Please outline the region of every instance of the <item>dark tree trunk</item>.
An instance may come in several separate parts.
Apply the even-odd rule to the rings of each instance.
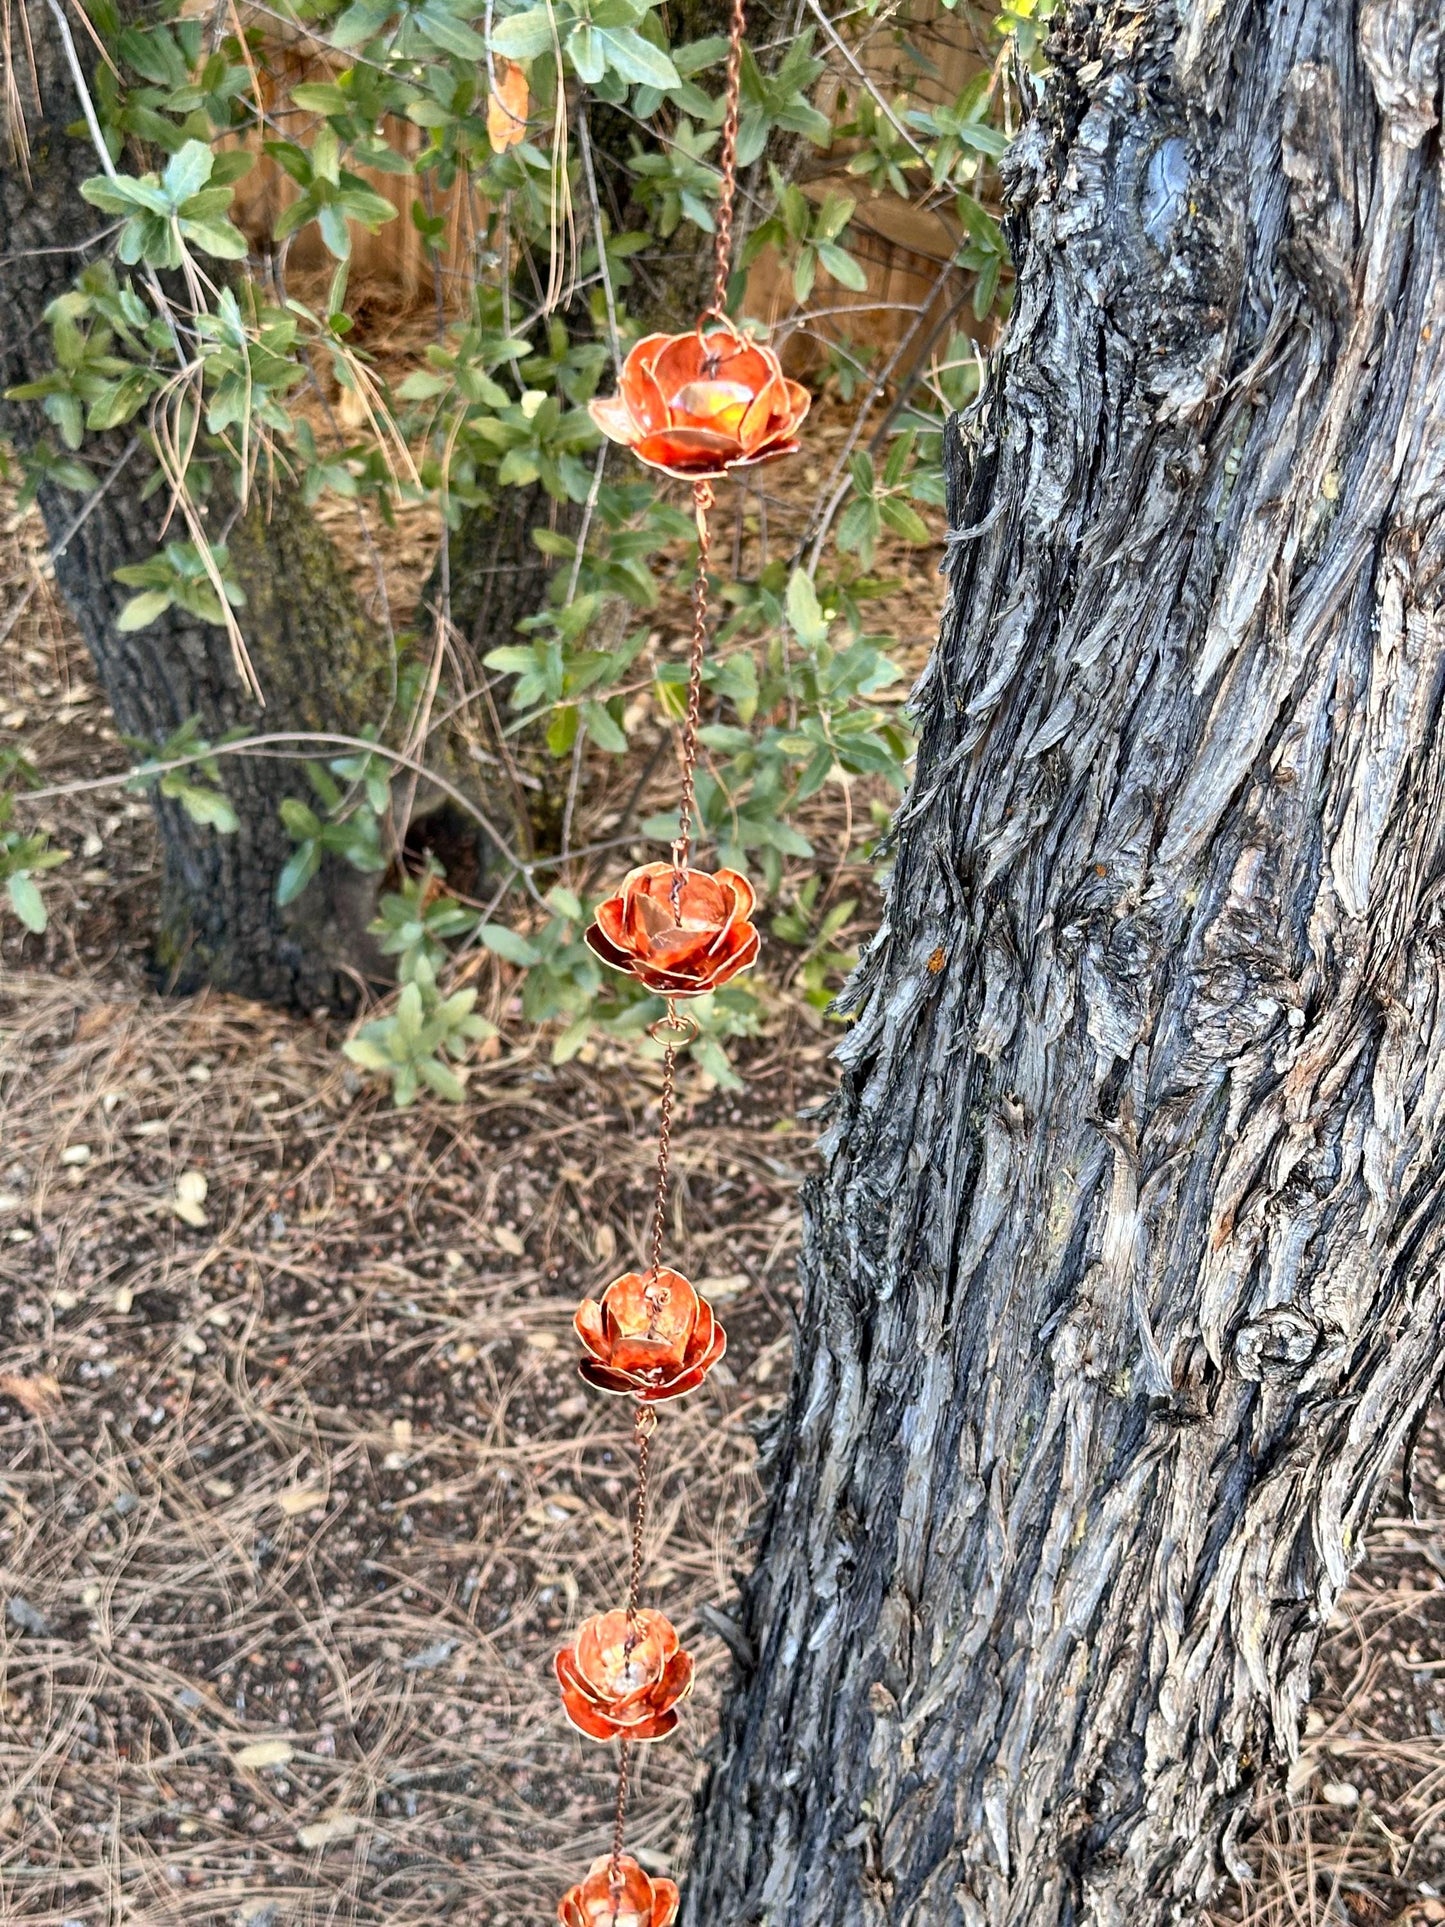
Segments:
[[[1440,15],[1434,0],[1112,1],[1068,9],[1046,103],[1010,162],[1019,279],[1015,320],[978,410],[951,443],[950,605],[920,699],[923,740],[883,926],[858,977],[843,1082],[808,1215],[796,1379],[771,1449],[771,1497],[741,1620],[755,1657],[740,1670],[702,1810],[684,1921],[743,1927],[1136,1927],[1186,1916],[1232,1864],[1256,1779],[1293,1752],[1313,1654],[1387,1472],[1444,1366],[1445,1093],[1445,230],[1441,220]]]
[[[271,490],[227,534],[235,573],[247,593],[243,631],[267,704],[258,708],[242,687],[224,630],[172,611],[139,633],[119,633],[114,620],[131,593],[113,580],[116,567],[148,558],[161,542],[167,491],[140,499],[150,458],[135,454],[55,557],[57,580],[78,621],[122,731],[155,743],[195,716],[211,740],[235,726],[273,731],[326,729],[351,734],[383,716],[388,691],[388,644],[368,628],[332,547],[292,493]],[[165,861],[164,912],[158,959],[168,978],[186,987],[208,981],[252,996],[306,1006],[349,1002],[355,983],[343,966],[365,961],[376,880],[331,860],[295,904],[282,911],[274,901],[276,877],[293,847],[277,814],[282,797],[309,794],[304,777],[292,762],[233,758],[222,763],[222,783],[241,821],[238,833],[223,836],[193,823],[176,802],[156,801]],[[51,366],[45,306],[66,289],[87,258],[86,242],[104,223],[79,196],[79,182],[99,170],[92,148],[64,131],[81,114],[52,14],[42,0],[31,0],[27,12],[36,68],[17,52],[16,72],[26,112],[29,160],[7,153],[0,168],[0,390],[36,378]],[[0,429],[22,450],[46,430],[38,405],[0,402]],[[77,520],[86,498],[46,487],[39,499],[53,543]],[[90,437],[83,452],[100,473],[121,456],[126,436]]]

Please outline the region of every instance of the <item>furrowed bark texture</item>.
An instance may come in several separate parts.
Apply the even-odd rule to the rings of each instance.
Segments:
[[[1038,1927],[1179,1920],[1233,1867],[1255,1777],[1293,1752],[1313,1654],[1387,1470],[1441,1373],[1445,1170],[1445,741],[1445,255],[1441,225],[1440,12],[1427,0],[1075,5],[1056,37],[1049,97],[1010,164],[1019,287],[1009,337],[977,410],[951,442],[950,603],[920,698],[923,739],[883,925],[858,976],[843,1082],[809,1209],[796,1379],[771,1447],[771,1496],[742,1610],[742,1664],[706,1793],[683,1920],[693,1927]]]
[[[77,620],[121,730],[150,742],[162,741],[193,716],[211,740],[229,728],[357,732],[387,709],[388,645],[369,628],[329,541],[292,492],[266,491],[227,533],[234,572],[248,595],[241,622],[267,704],[259,709],[242,688],[224,630],[173,611],[133,635],[118,632],[114,621],[133,591],[114,582],[115,568],[150,557],[163,539],[167,491],[140,499],[152,462],[143,451],[134,453],[62,546],[88,498],[46,486],[39,500],[54,545],[56,578]],[[367,963],[374,948],[365,934],[377,882],[332,859],[294,905],[282,911],[273,900],[276,877],[294,847],[277,814],[281,798],[310,792],[296,761],[223,758],[222,783],[241,820],[239,832],[224,837],[191,821],[177,802],[156,799],[165,865],[163,924],[157,957],[167,977],[187,988],[206,981],[262,999],[304,1005],[347,1003],[355,993],[349,966]],[[29,155],[0,148],[0,391],[41,376],[52,365],[44,307],[71,285],[105,223],[79,196],[79,183],[99,170],[91,147],[64,131],[81,113],[50,8],[32,0],[26,9],[33,67],[15,25],[15,74],[24,109]],[[24,449],[49,430],[38,406],[0,401],[0,431]],[[125,452],[128,435],[89,436],[81,454],[102,478]]]

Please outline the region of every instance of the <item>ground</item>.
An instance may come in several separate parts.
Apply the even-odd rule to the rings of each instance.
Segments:
[[[571,1734],[558,1711],[549,1658],[577,1617],[615,1602],[625,1582],[629,1414],[575,1379],[570,1321],[575,1302],[642,1245],[650,1194],[658,1067],[610,1045],[561,1068],[514,1014],[501,975],[488,991],[502,1037],[474,1075],[469,1103],[397,1113],[338,1056],[335,1029],[217,996],[168,1000],[147,974],[156,859],[146,802],[109,789],[62,798],[52,821],[74,859],[57,877],[47,937],[5,936],[0,1001],[0,1921],[37,1927],[84,1923],[507,1927],[550,1919],[557,1894],[606,1845],[613,1756]],[[778,1408],[788,1372],[798,1185],[810,1166],[811,1108],[830,1088],[829,1036],[774,977],[762,1036],[741,1047],[742,1095],[683,1077],[673,1255],[716,1303],[731,1338],[727,1362],[659,1430],[645,1597],[665,1605],[700,1658],[701,1684],[678,1740],[643,1754],[631,1844],[675,1872],[727,1662],[726,1616],[757,1496],[754,1434]],[[1445,1920],[1445,1641],[1445,1434],[1432,1422],[1415,1461],[1413,1518],[1397,1481],[1326,1642],[1300,1765],[1261,1801],[1252,1883],[1221,1898],[1221,1922],[1377,1924]],[[49,781],[82,780],[126,762],[50,584],[33,522],[11,513],[0,541],[0,745],[22,739]],[[936,618],[936,555],[903,562],[904,653],[918,660]],[[402,530],[391,564],[420,578],[425,532]]]

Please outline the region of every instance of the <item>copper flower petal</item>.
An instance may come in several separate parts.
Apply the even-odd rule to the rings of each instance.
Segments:
[[[779,443],[766,445],[754,454],[742,457],[726,464],[726,472],[731,473],[737,470],[762,465],[782,457],[797,453],[802,445],[796,440],[788,440]]]
[[[653,366],[659,385],[669,400],[683,387],[704,374],[705,350],[694,329],[684,334],[672,336],[658,351]],[[713,370],[719,367],[719,357],[713,357]]]
[[[598,1301],[589,1298],[583,1300],[574,1316],[574,1328],[586,1349],[601,1361],[606,1359],[608,1347],[603,1309]]]
[[[714,874],[718,885],[731,891],[733,897],[734,915],[742,920],[748,918],[755,906],[756,899],[754,888],[745,876],[727,869],[721,869]]]
[[[653,1880],[653,1912],[649,1927],[673,1927],[680,1904],[680,1890],[672,1880],[660,1877]]]
[[[616,921],[616,941],[625,948],[647,939],[649,933],[644,917],[644,906],[656,901],[658,893],[654,886],[667,879],[669,887],[675,873],[673,864],[666,862],[656,862],[635,868],[626,875],[616,896],[607,902],[619,905]]]
[[[728,464],[744,453],[736,437],[717,430],[700,427],[670,424],[664,428],[644,434],[635,444],[633,452],[644,462],[682,475],[708,477],[723,474]]]
[[[750,934],[737,950],[712,975],[708,988],[713,989],[721,986],[749,967],[755,962],[760,950],[760,934],[755,926],[750,926]]]
[[[625,446],[634,446],[644,430],[637,424],[624,398],[618,397],[595,398],[588,403],[588,412],[595,425],[610,439]]]
[[[646,1397],[647,1389],[628,1374],[613,1369],[588,1357],[581,1361],[578,1366],[579,1374],[585,1382],[595,1389],[616,1395]]]
[[[757,393],[738,426],[738,437],[743,454],[752,454],[769,440],[775,423],[787,414],[787,395],[783,377],[778,370]]]
[[[694,1369],[687,1369],[664,1383],[632,1388],[632,1395],[639,1401],[648,1405],[674,1400],[695,1389],[704,1382],[705,1372],[701,1367]]]
[[[584,941],[599,959],[614,968],[630,972],[634,964],[631,955],[610,940],[599,923],[595,922],[584,931]]]
[[[568,1648],[559,1652],[554,1658],[554,1669],[560,1685],[564,1710],[571,1723],[587,1736],[599,1741],[606,1741],[615,1737],[618,1730],[616,1722],[608,1718],[600,1709],[577,1672],[572,1650]]]
[[[606,899],[598,907],[595,920],[602,932],[613,945],[624,950],[629,946],[630,934],[627,926],[628,880],[624,882],[622,895]]]
[[[679,1716],[674,1706],[637,1721],[629,1720],[624,1724],[619,1724],[618,1734],[632,1741],[652,1741],[666,1737],[674,1731],[679,1722]]]
[[[669,421],[668,403],[655,372],[654,359],[670,338],[664,335],[652,335],[639,341],[626,358],[620,380],[621,395],[639,429],[646,432],[662,427]]]
[[[725,1336],[710,1304],[705,1300],[700,1300],[698,1317],[682,1361],[683,1369],[690,1371],[699,1366],[709,1366],[722,1356],[725,1340]]]

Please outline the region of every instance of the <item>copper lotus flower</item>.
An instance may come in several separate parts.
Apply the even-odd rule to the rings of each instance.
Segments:
[[[680,1904],[677,1884],[663,1877],[650,1877],[632,1857],[622,1854],[616,1863],[617,1880],[612,1879],[612,1859],[607,1856],[595,1860],[585,1880],[571,1888],[562,1898],[557,1911],[562,1927],[671,1927]]]
[[[598,1300],[584,1299],[574,1318],[575,1329],[590,1356],[579,1366],[583,1378],[600,1389],[654,1403],[675,1398],[700,1385],[709,1369],[723,1356],[727,1339],[711,1308],[683,1275],[661,1266],[653,1273],[629,1273],[611,1282]]]
[[[698,328],[683,335],[654,334],[639,341],[625,358],[618,395],[588,404],[594,422],[609,438],[628,447],[643,462],[689,481],[717,480],[730,471],[794,453],[800,445],[795,436],[811,404],[807,390],[785,377],[774,350],[745,338],[729,324],[704,336]]]
[[[640,866],[626,877],[619,892],[599,905],[594,923],[584,932],[587,944],[605,963],[634,975],[652,991],[670,998],[703,995],[723,984],[756,961],[761,938],[749,919],[756,898],[751,886],[743,876],[726,869],[714,873],[684,870],[679,889],[673,865],[661,862]]]
[[[693,1687],[693,1658],[680,1648],[678,1636],[670,1621],[658,1611],[640,1610],[632,1615],[618,1609],[586,1620],[570,1646],[558,1653],[554,1663],[568,1719],[586,1735],[604,1741],[616,1737],[649,1741],[669,1734],[678,1723],[677,1705]]]

